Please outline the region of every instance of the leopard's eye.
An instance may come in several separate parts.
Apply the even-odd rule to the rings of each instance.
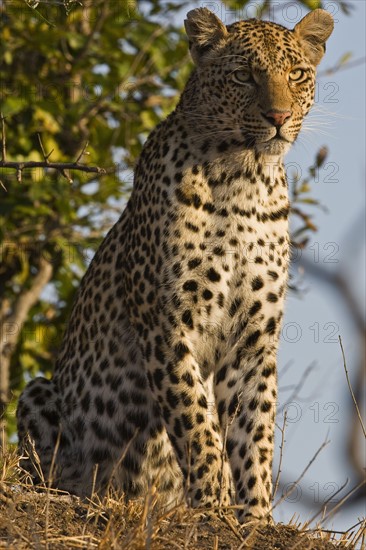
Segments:
[[[298,68],[291,71],[289,75],[289,79],[293,82],[299,83],[305,80],[307,75],[305,70],[303,69]]]
[[[252,82],[253,80],[252,76],[250,72],[246,70],[237,70],[231,74],[234,81],[235,82],[239,84],[246,84]]]

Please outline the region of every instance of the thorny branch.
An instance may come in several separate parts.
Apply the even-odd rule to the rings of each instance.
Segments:
[[[340,272],[333,273],[322,266],[311,261],[305,257],[302,257],[301,266],[310,275],[329,286],[333,287],[338,294],[338,297],[343,301],[351,320],[353,321],[356,331],[355,335],[359,342],[360,350],[360,354],[359,364],[354,377],[353,387],[354,399],[351,394],[353,405],[355,400],[358,404],[364,404],[364,383],[366,375],[365,360],[366,336],[366,327],[359,301],[354,297],[351,286],[346,277]],[[354,407],[352,407],[353,414],[351,424],[348,435],[348,455],[353,466],[358,475],[359,479],[364,479],[364,467],[361,454],[358,449],[359,433],[359,417]],[[356,498],[363,498],[361,492],[356,495]]]
[[[280,479],[280,477],[282,470],[282,464],[284,448],[285,439],[285,435],[287,416],[287,410],[285,410],[284,413],[283,425],[282,428],[279,428],[281,432],[280,454],[278,469],[276,479],[274,484],[273,493],[273,498],[275,497],[277,492]]]
[[[83,156],[89,154],[86,150],[88,143],[87,141],[77,158],[74,162],[50,162],[49,159],[53,151],[46,153],[39,134],[38,133],[38,138],[43,156],[44,160],[42,161],[6,161],[6,137],[5,118],[1,112],[2,151],[2,155],[0,163],[0,168],[8,169],[12,169],[16,171],[18,183],[22,181],[22,173],[24,169],[31,168],[55,169],[67,179],[69,183],[73,183],[71,176],[65,170],[75,170],[87,173],[95,173],[101,175],[111,174],[115,171],[115,167],[105,168],[94,166],[88,166],[79,162]],[[6,187],[0,179],[0,185],[6,192]]]
[[[298,478],[294,483],[292,483],[288,490],[287,490],[283,493],[281,498],[275,503],[272,509],[274,509],[293,492],[305,475],[320,453],[329,443],[330,441],[326,438],[314,455],[311,459]]]
[[[338,63],[332,67],[329,68],[317,73],[318,78],[331,75],[342,70],[344,70],[354,68],[358,66],[363,65],[366,63],[366,57],[362,57],[346,63]]]
[[[6,139],[5,122],[5,118],[1,112],[1,118],[2,136],[2,162],[6,162]]]
[[[356,410],[360,423],[365,439],[366,437],[366,432],[365,428],[359,408],[352,388],[348,373],[345,355],[341,337],[339,334],[339,340],[342,353],[344,367],[347,381],[351,396],[355,406]]]
[[[348,477],[345,482],[334,492],[326,499],[320,508],[308,521],[310,525],[317,517],[321,515],[326,511],[327,507],[328,504],[334,501],[334,499],[338,494],[342,492],[344,488],[348,485],[349,481]]]

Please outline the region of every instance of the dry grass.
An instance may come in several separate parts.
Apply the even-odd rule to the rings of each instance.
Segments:
[[[91,549],[107,550],[207,550],[309,550],[342,548],[366,550],[366,519],[361,519],[346,531],[340,532],[323,528],[329,518],[333,516],[361,486],[364,481],[349,490],[333,508],[327,508],[332,499],[346,487],[346,483],[327,499],[317,512],[306,523],[299,523],[295,513],[289,524],[265,525],[252,522],[241,527],[235,519],[234,510],[217,510],[209,513],[205,510],[192,510],[182,504],[167,512],[159,511],[157,505],[157,492],[153,486],[144,499],[129,501],[109,489],[108,494],[101,499],[95,494],[89,499],[83,501],[77,497],[51,488],[53,468],[58,445],[58,440],[50,470],[50,480],[44,480],[39,459],[31,441],[29,441],[33,464],[43,482],[43,487],[34,487],[28,474],[19,467],[19,456],[15,450],[4,451],[5,446],[3,437],[3,444],[0,448],[0,548],[23,550]],[[326,439],[316,452],[290,490],[275,501],[273,508],[279,505],[301,480],[328,442]],[[274,496],[275,500],[280,477],[284,447],[286,424],[286,413],[281,431],[280,460],[274,486]],[[342,343],[340,339],[347,382],[365,436],[365,428],[349,379]],[[318,522],[315,528],[310,528],[314,521]]]
[[[365,548],[365,521],[344,533],[337,533],[319,529],[309,529],[307,524],[300,525],[293,519],[289,525],[263,526],[256,524],[239,527],[231,511],[211,516],[198,510],[189,510],[183,504],[165,513],[156,510],[156,495],[152,489],[143,501],[127,501],[111,492],[101,500],[96,494],[91,500],[83,501],[71,495],[51,489],[46,485],[44,490],[34,489],[18,466],[18,456],[14,450],[0,455],[0,548],[23,550],[93,549],[108,550],[168,550],[180,549],[199,550],[204,549],[221,550],[257,550],[270,549],[296,550],[347,548]]]

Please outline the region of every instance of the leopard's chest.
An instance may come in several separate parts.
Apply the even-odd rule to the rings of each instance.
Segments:
[[[170,224],[169,247],[173,253],[164,270],[165,277],[178,300],[172,300],[172,312],[182,324],[184,331],[192,342],[196,351],[206,358],[213,355],[216,349],[226,346],[240,324],[244,327],[243,332],[250,330],[249,324],[262,324],[271,317],[278,318],[281,314],[287,279],[289,255],[288,222],[288,204],[287,193],[278,186],[269,197],[266,187],[260,183],[256,185],[245,180],[234,183],[232,187],[200,201],[199,207],[180,203],[176,207],[175,222]]]

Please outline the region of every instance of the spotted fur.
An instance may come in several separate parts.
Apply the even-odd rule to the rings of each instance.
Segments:
[[[37,378],[28,385],[19,400],[18,421],[21,452],[29,451],[27,433],[34,441],[46,479],[56,446],[53,484],[80,495],[89,495],[93,486],[102,493],[110,483],[130,496],[143,494],[155,483],[162,501],[170,505],[185,496],[192,506],[241,505],[239,519],[270,517],[272,486],[271,475],[276,397],[276,359],[289,262],[288,216],[290,207],[282,158],[296,138],[314,97],[315,68],[322,56],[333,25],[330,15],[321,9],[308,14],[292,31],[273,23],[254,20],[242,21],[226,26],[204,7],[189,12],[185,23],[195,67],[175,111],[150,134],[136,167],[134,188],[127,207],[98,250],[82,281],[51,381]],[[39,479],[29,460],[23,463]]]

